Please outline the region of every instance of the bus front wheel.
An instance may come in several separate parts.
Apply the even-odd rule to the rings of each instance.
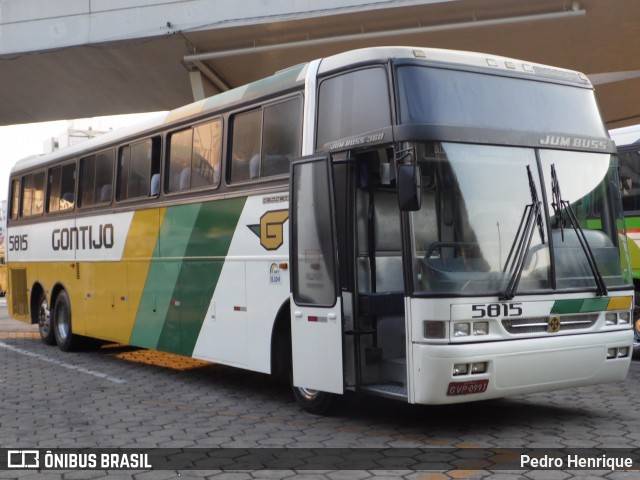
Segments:
[[[320,415],[327,413],[335,406],[336,400],[336,395],[334,394],[306,388],[300,387],[292,386],[294,396],[299,405],[306,411],[313,414]]]
[[[70,351],[74,349],[77,342],[76,335],[73,334],[72,329],[72,319],[70,302],[67,293],[63,289],[56,298],[53,310],[53,328],[56,342],[61,351]]]
[[[37,316],[40,337],[42,342],[47,345],[54,345],[56,341],[55,335],[51,319],[51,313],[46,296],[44,292],[40,292],[37,304],[38,305]]]

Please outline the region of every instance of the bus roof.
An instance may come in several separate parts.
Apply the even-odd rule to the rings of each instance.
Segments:
[[[609,132],[612,139],[615,142],[617,147],[621,147],[640,144],[640,125],[631,126],[617,129],[610,130]]]
[[[111,145],[118,144],[136,136],[142,136],[164,126],[175,124],[202,116],[208,112],[225,109],[262,97],[303,86],[308,63],[303,63],[277,72],[271,76],[190,104],[162,114],[143,123],[118,129],[87,141],[48,154],[31,156],[17,161],[12,170],[12,174],[50,163],[60,159],[73,157]],[[542,80],[570,82],[591,87],[590,82],[584,74],[570,70],[522,61],[510,58],[473,52],[416,47],[389,46],[358,49],[338,54],[322,59],[318,74],[323,75],[358,64],[385,63],[392,59],[413,59],[485,69],[506,74],[515,72]]]

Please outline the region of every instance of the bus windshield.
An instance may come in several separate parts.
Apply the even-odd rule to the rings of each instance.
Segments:
[[[400,122],[404,124],[423,124],[464,126],[491,129],[565,133],[598,138],[607,138],[592,89],[509,77],[440,68],[429,68],[413,65],[400,65],[397,70]]]
[[[431,142],[414,144],[422,175],[422,205],[420,210],[412,213],[412,235],[414,275],[414,292],[427,294],[502,295],[515,274],[519,274],[518,293],[532,293],[554,289],[595,288],[594,274],[584,248],[580,244],[577,231],[566,218],[555,219],[551,186],[551,164],[556,169],[563,199],[571,205],[594,257],[597,269],[608,287],[629,285],[630,278],[624,241],[619,240],[618,232],[624,232],[619,196],[612,186],[617,185],[617,173],[610,155],[604,154],[499,146]],[[517,257],[521,251],[522,262],[516,269]],[[525,238],[524,229],[531,231]]]

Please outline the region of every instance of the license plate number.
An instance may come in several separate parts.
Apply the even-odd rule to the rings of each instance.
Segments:
[[[462,382],[453,382],[449,383],[447,390],[447,396],[453,396],[473,394],[482,393],[486,391],[488,386],[489,380],[487,379],[483,379],[479,380],[475,380]]]

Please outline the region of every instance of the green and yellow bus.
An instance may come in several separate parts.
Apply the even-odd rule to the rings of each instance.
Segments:
[[[640,126],[633,126],[610,131],[611,136],[617,146],[620,174],[620,182],[625,220],[633,279],[636,291],[640,291]],[[634,348],[636,354],[640,354],[640,307],[636,305],[634,312]],[[636,294],[636,303],[639,298]]]
[[[624,230],[615,147],[602,123],[590,81],[581,73],[491,55],[421,48],[379,47],[352,51],[298,65],[264,79],[178,109],[138,127],[117,131],[68,149],[19,161],[11,173],[8,228],[9,312],[16,318],[39,324],[42,341],[70,351],[87,337],[171,352],[259,372],[290,375],[296,400],[308,411],[322,413],[345,391],[369,393],[418,404],[458,403],[625,379],[631,361],[633,284]],[[590,205],[597,205],[597,219],[589,218]]]

